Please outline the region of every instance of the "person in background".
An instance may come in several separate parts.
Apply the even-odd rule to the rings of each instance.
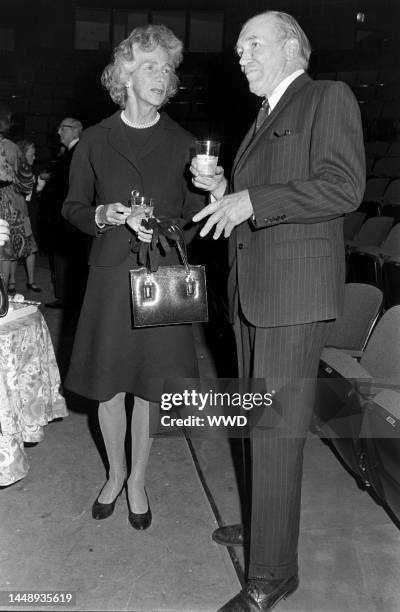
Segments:
[[[69,191],[62,212],[68,221],[93,238],[89,262],[90,267],[87,288],[76,333],[72,356],[65,386],[76,393],[99,402],[98,415],[109,464],[108,477],[92,507],[92,517],[98,521],[112,515],[117,497],[126,485],[130,525],[135,529],[147,529],[153,520],[145,486],[146,469],[151,445],[149,425],[149,410],[158,417],[158,407],[165,379],[197,378],[198,369],[191,324],[140,328],[132,327],[129,270],[141,266],[138,257],[138,245],[151,242],[152,230],[141,227],[142,216],[132,215],[128,203],[133,190],[154,199],[154,214],[184,227],[204,204],[205,196],[193,188],[186,175],[195,138],[159,110],[177,90],[178,81],[175,71],[182,60],[182,42],[166,27],[158,24],[135,28],[115,49],[113,62],[103,71],[102,82],[121,110],[84,132],[72,160]],[[131,466],[128,476],[124,449],[127,424],[125,405],[125,395],[135,396],[131,424]],[[175,248],[167,252],[157,249],[160,259],[160,267],[180,262]]]
[[[21,167],[21,171],[25,173],[27,177],[32,175],[34,180],[32,190],[25,197],[28,212],[32,230],[33,236],[37,245],[39,244],[38,227],[38,215],[39,197],[41,192],[45,185],[45,181],[40,176],[36,176],[33,172],[33,165],[35,160],[36,152],[34,143],[28,140],[21,140],[16,143],[22,153],[23,159]],[[9,286],[15,294],[17,261],[11,261],[9,281]],[[31,257],[26,259],[26,263],[28,274],[28,280],[35,277],[35,266],[36,256],[34,253]],[[43,290],[33,281],[28,289],[34,292],[40,292]]]
[[[34,280],[34,266],[37,247],[32,231],[27,208],[25,198],[32,190],[34,183],[33,173],[24,159],[20,150],[17,145],[5,137],[11,127],[11,110],[1,102],[0,107],[0,217],[8,221],[10,229],[10,240],[2,249],[0,255],[1,260],[0,267],[4,283],[10,295],[15,294],[16,290],[14,277],[11,277],[11,270],[15,270],[18,259],[25,259],[27,277],[27,289],[31,291],[40,291]]]
[[[303,450],[311,418],[320,356],[334,319],[341,313],[344,293],[345,267],[343,236],[343,215],[357,208],[362,199],[365,183],[365,157],[360,111],[354,95],[345,83],[330,81],[313,81],[306,73],[311,50],[307,37],[295,19],[286,13],[267,11],[245,22],[236,45],[240,67],[248,81],[250,91],[264,100],[258,115],[237,152],[229,188],[220,166],[210,180],[199,175],[196,161],[192,160],[193,184],[211,193],[215,201],[194,217],[194,221],[207,220],[199,235],[230,236],[230,266],[229,289],[231,318],[234,326],[238,353],[239,377],[264,380],[266,390],[273,398],[272,408],[251,412],[252,501],[250,534],[240,525],[227,525],[216,530],[212,536],[219,544],[236,545],[250,542],[249,578],[242,591],[221,608],[221,612],[266,612],[297,589],[299,583],[297,551],[299,529]]]
[[[34,180],[34,185],[31,193],[26,196],[27,205],[33,234],[38,247],[40,248],[40,231],[39,227],[40,223],[40,203],[42,191],[46,185],[46,181],[49,176],[44,170],[39,173],[34,170],[35,166],[36,152],[36,148],[34,142],[27,140],[21,140],[16,143],[20,149],[27,164],[33,170]]]
[[[63,154],[59,155],[51,168],[50,175],[42,194],[41,213],[42,231],[45,238],[54,289],[55,299],[44,305],[49,308],[63,308],[70,303],[79,302],[79,298],[83,293],[86,281],[86,272],[88,245],[83,236],[68,225],[62,215],[62,206],[68,192],[69,184],[69,171],[73,154],[83,129],[82,123],[78,119],[67,117],[61,121],[58,130],[61,146],[65,149]]]

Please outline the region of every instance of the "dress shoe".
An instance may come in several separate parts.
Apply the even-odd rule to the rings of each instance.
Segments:
[[[102,520],[108,518],[114,511],[115,504],[117,499],[121,494],[123,489],[125,486],[125,481],[120,491],[115,498],[111,503],[102,503],[98,501],[98,497],[100,496],[101,492],[99,494],[92,506],[92,515],[93,519],[98,520]]]
[[[57,309],[61,309],[65,308],[65,304],[63,300],[57,299],[52,302],[46,303],[45,302],[45,307],[50,308]]]
[[[130,507],[128,495],[127,497],[128,507],[128,513],[129,511],[128,518],[130,523],[133,528],[137,530],[145,530],[149,528],[151,524],[152,520],[152,514],[147,494],[146,491],[146,495],[148,506],[148,510],[144,513],[136,513],[132,512]]]
[[[36,293],[42,292],[42,288],[35,283],[27,283],[26,285],[28,289],[28,290],[32,291]]]
[[[246,584],[242,591],[220,608],[217,612],[267,612],[273,609],[281,599],[285,599],[293,593],[298,587],[299,583],[298,576],[296,575],[287,578],[267,581],[263,581],[251,579]]]
[[[212,534],[212,538],[217,544],[228,546],[243,545],[245,537],[244,535],[243,524],[234,524],[217,528]]]

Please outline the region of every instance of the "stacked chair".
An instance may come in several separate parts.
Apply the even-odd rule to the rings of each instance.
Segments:
[[[367,283],[378,287],[383,288],[383,267],[384,263],[389,262],[400,264],[400,223],[393,226],[385,239],[380,246],[365,245],[356,247],[349,255],[348,260],[348,279],[353,282]],[[384,220],[384,217],[379,218]]]
[[[384,157],[377,160],[372,169],[372,174],[377,177],[385,177],[394,178],[400,176],[400,157]]]
[[[359,231],[367,216],[365,212],[359,211],[355,211],[345,214],[343,226],[344,232],[344,238],[345,242],[351,241]]]
[[[346,241],[346,250],[349,252],[359,247],[378,247],[383,243],[393,224],[393,218],[384,216],[369,217],[362,225],[358,233],[350,240]]]
[[[360,484],[373,490],[378,500],[400,521],[400,306],[393,307],[386,311],[376,323],[382,307],[382,292],[375,287],[359,284],[347,284],[346,289],[345,309],[341,319],[337,320],[321,359],[314,415],[314,429],[333,449]]]
[[[377,177],[369,177],[366,182],[366,186],[364,196],[364,201],[369,201],[382,202],[385,190],[389,184],[390,180],[388,177],[379,178]]]
[[[394,218],[394,222],[397,223],[400,221],[400,179],[395,179],[390,182],[385,191],[383,195],[382,202],[382,214],[386,216],[391,216]],[[396,142],[395,144],[400,144]]]
[[[383,262],[382,271],[382,283],[385,299],[385,303],[386,309],[396,305],[400,305],[400,263],[399,258],[391,258]]]

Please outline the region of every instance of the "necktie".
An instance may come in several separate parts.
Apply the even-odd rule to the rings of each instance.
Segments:
[[[270,111],[270,108],[269,103],[267,98],[266,97],[263,101],[258,113],[256,120],[255,129],[255,133],[257,132],[268,115]]]

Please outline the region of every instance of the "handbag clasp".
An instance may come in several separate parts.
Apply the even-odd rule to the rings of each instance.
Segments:
[[[149,300],[153,299],[153,290],[154,284],[150,276],[147,276],[143,286],[143,299],[145,300]]]
[[[186,292],[188,296],[193,296],[195,293],[196,286],[196,282],[194,278],[190,275],[186,277]]]

